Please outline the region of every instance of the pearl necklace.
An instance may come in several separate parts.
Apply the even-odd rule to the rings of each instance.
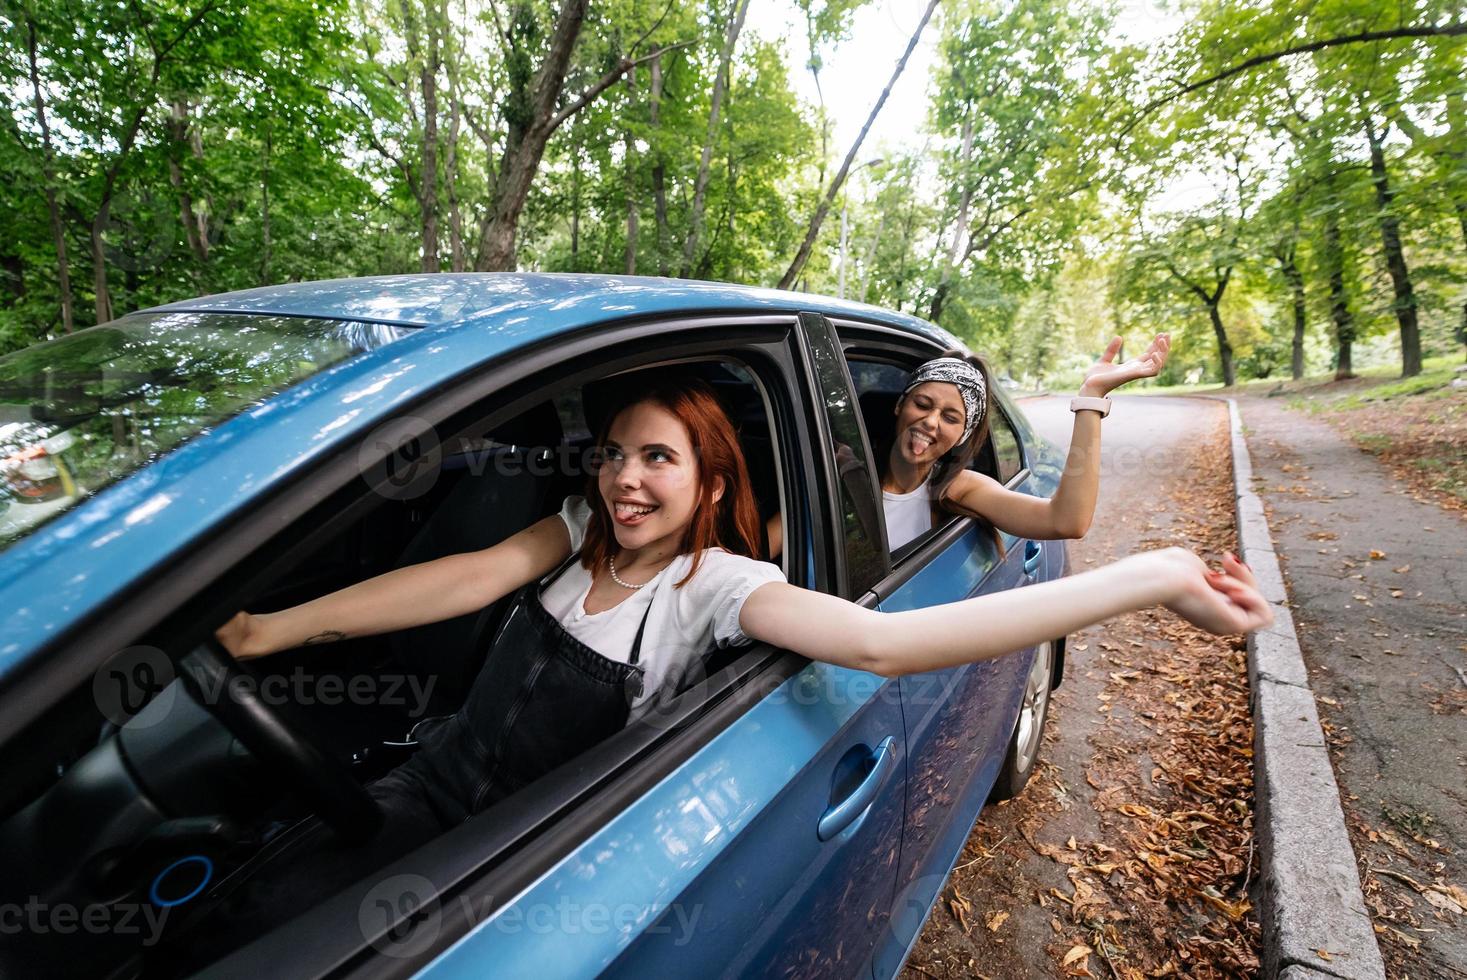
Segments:
[[[630,590],[637,590],[643,588],[647,583],[635,584],[629,583],[623,580],[618,576],[615,565],[614,557],[609,556],[608,560],[610,576],[617,585]]]

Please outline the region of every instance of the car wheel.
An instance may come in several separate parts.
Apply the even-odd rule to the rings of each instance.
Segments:
[[[989,797],[990,803],[1014,798],[1022,791],[1037,764],[1050,697],[1056,643],[1047,640],[1039,646],[1032,666],[1026,678],[1023,699],[1002,767]]]

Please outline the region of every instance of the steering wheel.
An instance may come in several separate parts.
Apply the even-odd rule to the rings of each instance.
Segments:
[[[287,723],[281,713],[260,698],[259,687],[212,635],[180,661],[180,678],[190,695],[220,722],[264,765],[282,774],[289,785],[333,831],[349,841],[360,844],[375,835],[384,820],[381,808],[343,763],[322,751],[318,742],[300,731],[300,722]]]

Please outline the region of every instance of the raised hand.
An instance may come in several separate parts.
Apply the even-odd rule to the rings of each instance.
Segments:
[[[1176,587],[1172,598],[1165,603],[1170,610],[1197,626],[1216,634],[1236,634],[1269,627],[1274,619],[1272,609],[1258,591],[1256,579],[1250,569],[1230,553],[1224,556],[1221,571],[1210,569],[1201,559],[1184,549],[1170,548],[1153,554],[1168,565],[1168,575]]]
[[[1119,364],[1113,363],[1122,345],[1122,338],[1118,336],[1113,338],[1098,361],[1088,369],[1078,394],[1094,397],[1102,397],[1121,385],[1140,378],[1157,376],[1164,366],[1170,350],[1170,339],[1168,334],[1163,333],[1156,336],[1146,351],[1142,355]]]

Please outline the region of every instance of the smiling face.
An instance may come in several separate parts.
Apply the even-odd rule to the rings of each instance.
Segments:
[[[907,463],[916,466],[930,466],[955,446],[962,436],[966,414],[963,398],[955,385],[941,381],[929,381],[915,387],[900,400],[896,409],[897,422],[894,448]]]
[[[611,423],[604,449],[605,455],[598,472],[598,489],[610,515],[616,542],[622,549],[639,550],[652,545],[677,547],[697,509],[700,488],[698,460],[687,427],[667,409],[650,402],[642,402],[622,410]]]

